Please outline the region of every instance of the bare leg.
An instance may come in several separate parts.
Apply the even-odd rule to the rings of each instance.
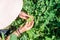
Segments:
[[[1,38],[0,36],[0,40],[3,40]]]

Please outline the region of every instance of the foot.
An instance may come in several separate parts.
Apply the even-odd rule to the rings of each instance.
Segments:
[[[26,24],[22,27],[20,27],[20,32],[22,33],[28,30],[29,30],[33,27],[34,23],[34,19],[33,18],[30,22],[26,22]],[[27,20],[28,18],[32,18],[32,16],[28,15],[24,12],[22,11],[19,15],[20,18]]]

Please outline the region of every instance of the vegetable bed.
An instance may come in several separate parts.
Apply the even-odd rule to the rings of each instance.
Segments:
[[[27,31],[21,35],[18,39],[19,40],[60,40],[60,0],[24,0],[24,2],[23,9],[21,9],[30,15],[33,15],[34,16],[34,20],[35,22],[34,26],[31,30]],[[16,27],[14,28],[19,28],[17,27],[21,25],[26,22],[25,21],[25,20],[18,18],[17,17],[16,21],[13,22],[11,26]]]

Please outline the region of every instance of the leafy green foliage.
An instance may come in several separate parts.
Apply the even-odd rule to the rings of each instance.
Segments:
[[[31,30],[27,31],[25,33],[23,33],[23,35],[19,38],[19,40],[60,40],[60,0],[23,0],[24,1],[23,9],[22,10],[28,13],[29,15],[33,15],[34,16],[34,21],[35,21],[34,27]],[[16,27],[23,23],[23,22],[25,23],[23,19],[18,18],[14,23],[12,26],[16,26]],[[15,22],[17,22],[15,23]],[[16,23],[18,23],[16,24]],[[30,20],[30,19],[29,19]],[[21,20],[21,21],[20,21]]]
[[[21,38],[18,39],[20,40],[28,40],[28,37],[25,32],[21,37]]]
[[[5,39],[4,33],[0,33],[2,34],[2,40],[6,40]]]
[[[10,36],[10,40],[17,40],[17,36],[13,34],[11,35]]]

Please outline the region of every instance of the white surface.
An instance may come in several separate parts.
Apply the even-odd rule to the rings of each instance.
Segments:
[[[0,29],[4,29],[5,28],[13,22],[18,16],[22,8],[23,3],[22,0],[0,0]]]

